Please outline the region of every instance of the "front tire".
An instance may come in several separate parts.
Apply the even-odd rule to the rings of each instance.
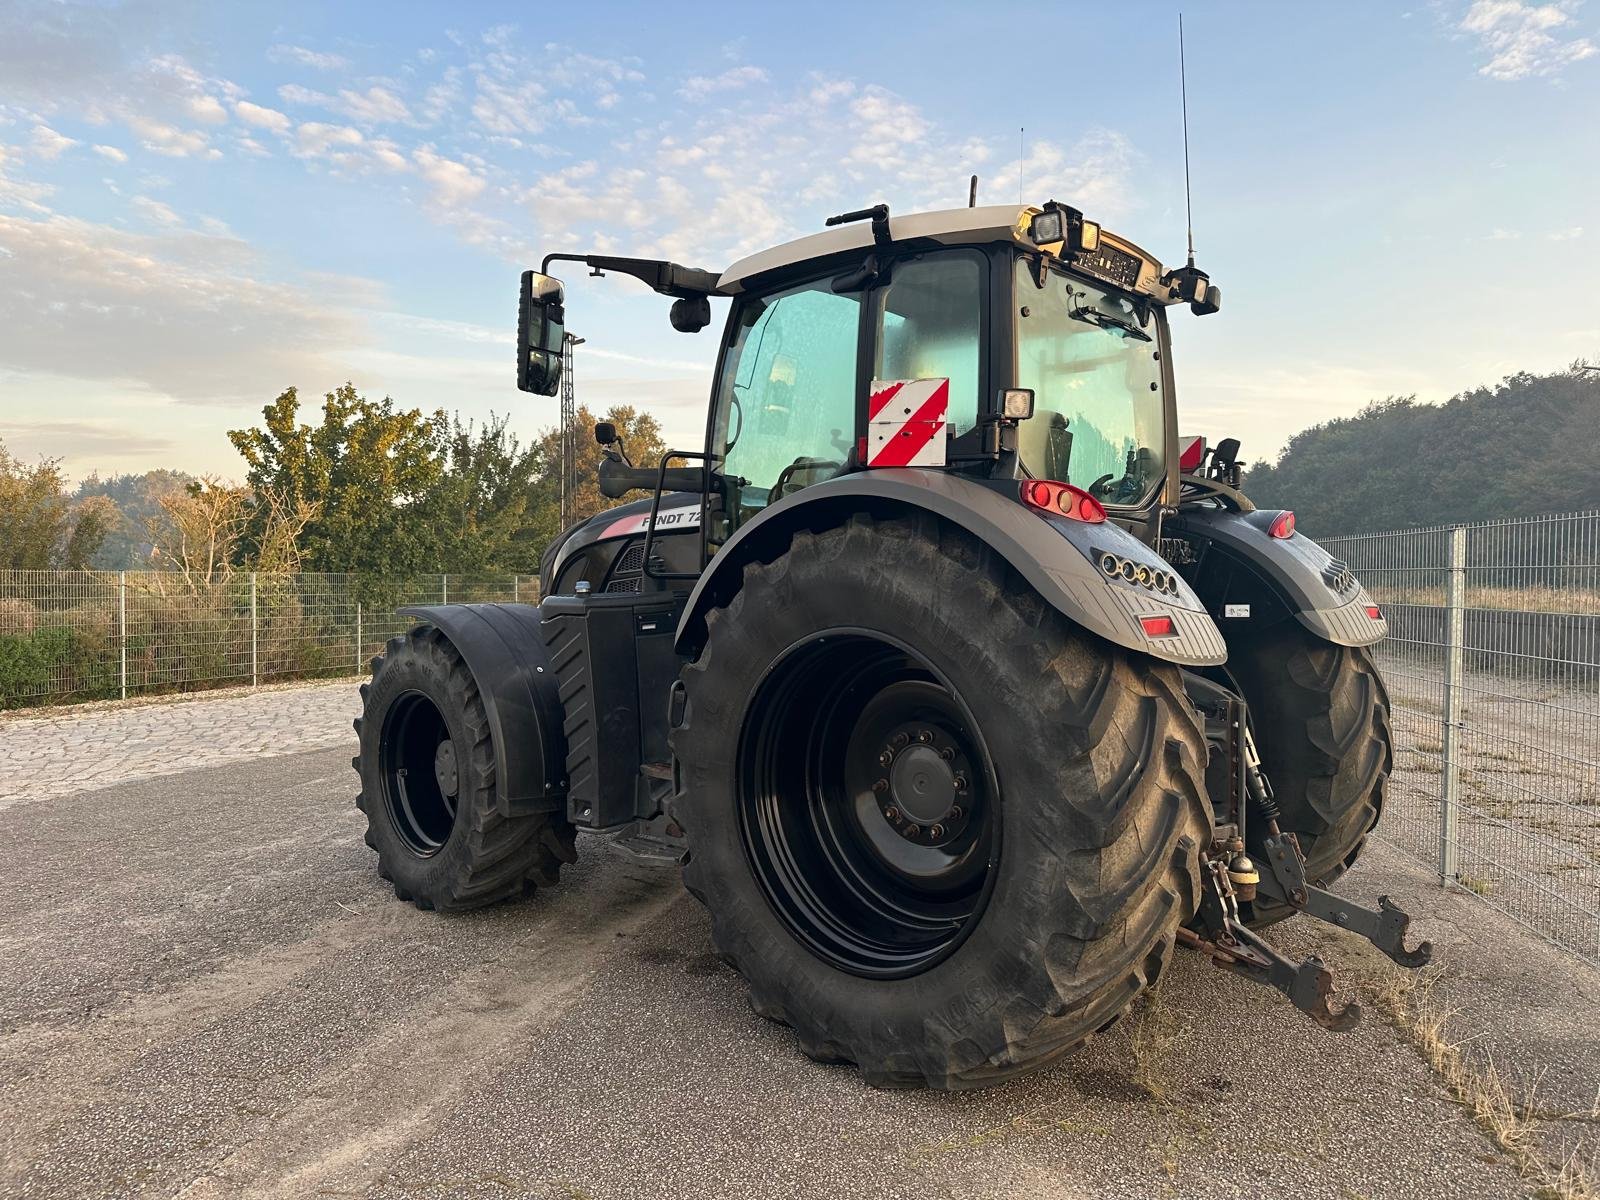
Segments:
[[[1369,649],[1338,646],[1322,640],[1293,620],[1286,620],[1265,633],[1230,646],[1228,667],[1247,699],[1263,767],[1281,812],[1280,828],[1295,833],[1305,857],[1307,879],[1326,888],[1353,866],[1381,815],[1392,758],[1389,697]],[[1294,909],[1261,898],[1255,903],[1256,925],[1266,925],[1294,914]],[[1252,826],[1252,843],[1266,831]]]
[[[685,781],[674,810],[690,842],[684,883],[710,910],[715,948],[747,977],[754,1010],[795,1028],[802,1049],[816,1060],[854,1062],[875,1086],[973,1087],[997,1082],[1061,1057],[1116,1020],[1166,965],[1177,928],[1198,906],[1198,848],[1210,838],[1203,735],[1174,669],[1094,640],[1046,605],[986,546],[929,518],[882,521],[859,516],[837,530],[799,533],[781,558],[745,567],[741,591],[709,617],[706,646],[684,675],[688,707],[672,744]]]
[[[351,762],[362,778],[357,804],[368,820],[365,842],[377,852],[379,875],[392,882],[396,896],[425,909],[466,910],[533,893],[538,886],[556,883],[561,864],[575,861],[574,830],[561,813],[538,813],[512,818],[503,815],[496,804],[495,759],[488,718],[476,683],[458,651],[438,628],[423,624],[388,642],[385,654],[374,660],[372,681],[362,686],[363,715],[354,721],[362,752]]]

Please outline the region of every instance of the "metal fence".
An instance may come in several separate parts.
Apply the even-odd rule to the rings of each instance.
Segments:
[[[1385,609],[1391,636],[1377,648],[1393,704],[1396,759],[1380,836],[1435,868],[1444,884],[1471,892],[1556,944],[1600,963],[1600,511],[1466,525],[1321,539],[1326,549],[1348,562]]]
[[[536,577],[433,575],[397,580],[350,574],[294,574],[240,573],[210,585],[189,584],[172,572],[0,571],[0,709],[361,673],[386,640],[409,627],[410,620],[395,613],[401,605],[463,601],[537,600]]]

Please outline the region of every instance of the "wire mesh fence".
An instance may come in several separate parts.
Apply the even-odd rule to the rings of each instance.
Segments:
[[[349,574],[238,574],[204,583],[170,572],[0,571],[0,709],[362,673],[385,642],[411,624],[396,611],[403,605],[455,602],[537,600],[537,579],[523,576],[428,575],[399,580]]]
[[[1600,963],[1600,511],[1325,539],[1324,547],[1347,562],[1385,608],[1391,636],[1376,649],[1392,694],[1396,756],[1381,836],[1434,867],[1446,884],[1466,889],[1555,943]]]

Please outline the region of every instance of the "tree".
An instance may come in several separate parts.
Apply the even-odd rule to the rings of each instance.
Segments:
[[[68,498],[58,459],[42,459],[32,467],[17,459],[0,442],[0,568],[30,570],[62,568],[85,569],[117,518],[114,507],[101,500],[88,500],[75,504]]]
[[[1257,464],[1246,474],[1246,491],[1260,506],[1295,508],[1302,528],[1313,534],[1344,534],[1575,510],[1600,506],[1600,473],[1595,470],[1592,432],[1600,421],[1600,376],[1587,372],[1581,360],[1566,370],[1539,376],[1525,372],[1507,376],[1500,384],[1463,393],[1440,405],[1418,403],[1414,397],[1392,397],[1369,405],[1354,416],[1318,424],[1292,437],[1274,465]]]
[[[251,553],[261,552],[271,514],[258,499],[270,495],[292,514],[314,510],[299,539],[306,570],[353,571],[384,575],[405,575],[438,569],[439,540],[426,508],[445,471],[450,426],[442,409],[429,416],[418,410],[399,410],[388,396],[380,402],[368,401],[348,383],[326,395],[319,425],[300,424],[298,392],[292,386],[263,409],[263,427],[229,432],[229,437],[248,464],[247,481],[256,497],[244,541]]]
[[[164,469],[157,469],[141,473],[117,475],[104,479],[92,473],[79,484],[74,494],[77,504],[99,497],[110,501],[117,509],[117,519],[109,525],[105,539],[88,564],[96,569],[113,570],[147,567],[151,546],[146,536],[150,522],[161,515],[160,498],[184,489],[194,478],[186,473]]]
[[[522,573],[536,569],[539,547],[530,545],[528,525],[533,485],[541,467],[540,446],[524,449],[508,428],[508,418],[493,416],[481,427],[455,419],[449,436],[445,468],[425,507],[439,548],[438,568],[455,573],[502,571]]]
[[[151,546],[151,562],[159,569],[175,572],[191,595],[203,595],[227,583],[237,571],[292,572],[301,568],[300,538],[318,513],[315,505],[303,499],[291,501],[278,494],[227,483],[212,476],[204,476],[180,490],[159,497],[159,513],[148,521],[146,530]],[[257,526],[253,547],[247,544],[253,524]]]
[[[528,525],[531,538],[541,549],[561,531],[560,506],[560,459],[561,429],[558,425],[542,433],[538,449],[541,469],[533,485]],[[569,502],[568,524],[588,518],[619,503],[599,493],[597,471],[603,455],[592,434],[597,417],[585,406],[579,405],[575,415],[577,485]],[[655,467],[667,448],[662,439],[659,422],[651,414],[638,412],[633,406],[615,405],[600,418],[615,425],[631,460],[637,465]]]

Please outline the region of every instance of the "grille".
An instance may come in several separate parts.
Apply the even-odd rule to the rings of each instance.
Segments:
[[[644,547],[642,543],[636,542],[627,547],[618,558],[613,569],[613,575],[634,574],[642,573],[644,562]]]
[[[614,578],[605,589],[607,593],[641,593],[641,579],[638,575],[628,578]]]

